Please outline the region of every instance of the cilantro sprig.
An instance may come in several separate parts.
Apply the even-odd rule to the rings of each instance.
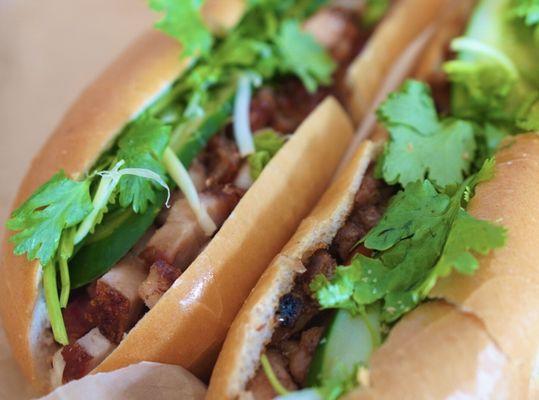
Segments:
[[[466,180],[454,194],[441,193],[427,180],[410,184],[395,196],[378,225],[371,230],[363,240],[363,245],[375,252],[373,257],[356,255],[349,266],[339,266],[333,278],[329,279],[322,275],[317,276],[310,286],[322,308],[344,308],[356,314],[364,311],[364,307],[379,301],[383,302],[382,319],[387,322],[394,321],[413,308],[426,297],[438,279],[449,274],[452,270],[471,275],[478,267],[477,254],[486,254],[492,250],[501,247],[505,242],[505,231],[503,227],[473,217],[465,211],[465,205],[480,178],[490,175],[495,163],[488,161],[482,171]]]
[[[480,170],[470,176],[476,147],[473,124],[455,119],[440,121],[426,85],[415,81],[408,81],[378,109],[378,119],[389,130],[390,136],[384,152],[378,161],[378,171],[388,184],[401,184],[402,189],[390,201],[388,207],[380,221],[361,241],[366,248],[372,250],[373,256],[356,255],[350,265],[337,267],[334,277],[330,279],[320,274],[311,282],[311,289],[323,308],[344,308],[355,314],[364,312],[366,306],[379,302],[383,305],[382,319],[386,322],[395,321],[426,298],[438,279],[454,271],[471,275],[478,267],[477,254],[485,254],[505,243],[505,229],[489,222],[476,219],[467,213],[465,209],[474,192],[476,185],[493,177],[495,164],[493,159],[486,160]]]
[[[38,259],[42,265],[47,265],[54,257],[58,248],[63,231],[80,223],[92,210],[92,205],[89,188],[91,184],[88,180],[77,182],[68,178],[64,172],[59,172],[50,180],[42,186],[25,202],[16,210],[12,214],[6,225],[8,229],[18,232],[9,239],[16,245],[14,251],[16,255],[26,254],[29,260]]]
[[[154,26],[181,41],[183,49],[182,56],[193,56],[206,54],[211,50],[214,40],[212,34],[205,25],[200,12],[204,0],[149,0],[149,6],[155,11],[164,13],[163,18]]]
[[[469,173],[476,149],[476,144],[473,125],[468,121],[453,119],[439,120],[428,86],[421,82],[410,80],[405,83],[400,90],[391,94],[378,110],[378,116],[379,120],[389,132],[390,138],[379,164],[379,170],[384,179],[391,184],[399,183],[403,186],[413,182],[417,182],[427,178],[440,187],[444,187],[461,183],[465,174]]]

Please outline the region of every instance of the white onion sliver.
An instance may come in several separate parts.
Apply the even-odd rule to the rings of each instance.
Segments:
[[[250,120],[249,116],[250,112],[251,92],[252,79],[249,76],[245,75],[239,78],[238,87],[234,104],[233,126],[235,139],[242,157],[244,157],[255,152],[253,136],[250,125]]]
[[[200,225],[207,236],[211,236],[217,229],[216,225],[201,203],[195,186],[188,172],[181,162],[170,148],[167,148],[164,154],[163,161],[168,173],[183,193],[188,203],[198,220]]]

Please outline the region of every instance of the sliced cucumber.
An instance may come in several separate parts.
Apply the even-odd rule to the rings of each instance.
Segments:
[[[381,341],[380,324],[380,314],[379,307],[370,307],[365,315],[352,316],[347,310],[337,310],[329,326],[316,351],[308,373],[307,387],[315,387],[332,380],[341,379],[345,376],[350,376],[359,365],[368,363],[373,350],[379,346]]]

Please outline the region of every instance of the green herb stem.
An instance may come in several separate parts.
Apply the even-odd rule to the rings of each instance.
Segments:
[[[165,150],[163,162],[168,173],[181,190],[205,233],[209,236],[213,234],[217,229],[216,225],[202,205],[195,186],[190,177],[188,172],[171,148],[170,147]]]
[[[119,181],[112,177],[106,176],[101,178],[97,191],[92,202],[93,206],[92,212],[83,220],[76,232],[74,242],[76,244],[80,243],[90,232],[94,226],[99,215],[107,204],[113,192]]]
[[[281,383],[278,379],[274,372],[270,363],[266,355],[264,353],[261,357],[261,364],[264,372],[273,388],[279,395],[283,396],[289,394],[289,392]]]
[[[60,299],[60,304],[61,308],[66,308],[69,298],[70,290],[70,277],[69,272],[68,263],[66,259],[61,258],[59,261],[59,266],[61,286]]]
[[[69,343],[65,326],[61,310],[60,302],[58,297],[56,268],[54,262],[49,262],[43,269],[43,282],[44,294],[49,318],[55,340],[62,345],[66,345]]]

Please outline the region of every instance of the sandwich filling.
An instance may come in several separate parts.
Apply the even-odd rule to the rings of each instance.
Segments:
[[[103,361],[144,314],[151,309],[203,250],[271,159],[304,120],[326,96],[333,95],[345,102],[347,95],[343,81],[347,68],[362,48],[390,3],[385,1],[371,8],[369,1],[339,2],[317,10],[321,2],[307,1],[298,5],[262,2],[249,6],[243,19],[225,38],[213,37],[201,22],[200,7],[188,2],[178,8],[155,5],[156,9],[168,13],[158,26],[181,41],[190,40],[182,55],[195,57],[191,67],[174,85],[137,118],[126,126],[111,150],[101,156],[91,174],[84,181],[76,182],[59,173],[13,214],[7,227],[20,232],[12,237],[17,254],[27,253],[29,259],[38,259],[44,269],[43,288],[53,335],[60,346],[52,358],[52,386],[83,377]],[[192,32],[179,32],[171,22],[178,17],[174,12],[187,12],[193,19]],[[193,48],[193,38],[199,38],[199,47]]]

